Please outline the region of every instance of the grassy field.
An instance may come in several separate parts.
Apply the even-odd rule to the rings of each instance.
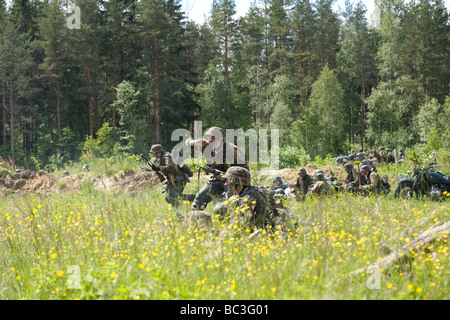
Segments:
[[[379,289],[373,286],[376,274],[367,267],[382,256],[379,249],[384,244],[393,249],[405,245],[438,221],[449,222],[450,202],[394,200],[392,194],[375,198],[341,194],[327,199],[309,199],[303,203],[291,199],[285,203],[300,224],[295,232],[287,234],[279,231],[269,234],[264,231],[255,236],[237,225],[222,222],[213,215],[213,229],[194,229],[180,222],[160,192],[161,186],[129,195],[118,192],[106,193],[96,191],[87,185],[78,193],[46,196],[32,195],[10,195],[1,199],[0,207],[0,299],[449,299],[449,246],[446,238],[436,242],[424,252],[409,252],[414,259],[409,266],[395,266],[387,270],[380,270]],[[187,188],[187,193],[194,193],[197,188],[196,178]],[[190,205],[186,203],[178,210],[185,216],[189,210]],[[384,168],[385,173],[391,172],[398,169]],[[212,204],[205,210],[212,213]]]

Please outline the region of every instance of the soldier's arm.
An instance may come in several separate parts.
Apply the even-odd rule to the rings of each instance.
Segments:
[[[194,150],[196,146],[201,146],[202,152],[203,152],[206,147],[210,144],[207,140],[203,139],[203,138],[195,140],[191,138],[188,138],[185,142],[185,144],[186,146],[191,148],[191,151],[195,151]]]

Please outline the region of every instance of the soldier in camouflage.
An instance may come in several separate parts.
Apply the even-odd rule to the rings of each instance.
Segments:
[[[359,178],[355,170],[353,165],[349,163],[348,162],[345,166],[344,164],[344,170],[346,171],[347,175],[346,179],[344,181],[344,185],[346,189],[346,191],[351,192],[357,192],[358,190]]]
[[[225,186],[226,184],[230,196],[226,202],[217,204],[214,208],[214,213],[219,215],[223,219],[229,212],[231,217],[238,219],[240,225],[246,228],[255,229],[260,228],[272,229],[281,228],[282,230],[293,229],[289,219],[289,212],[281,208],[277,207],[276,201],[271,197],[272,191],[266,192],[261,188],[252,186],[250,182],[251,174],[247,169],[240,167],[234,166],[229,168],[223,177],[226,179]]]
[[[307,194],[307,196],[311,196],[315,195],[321,197],[325,195],[330,195],[333,193],[333,189],[325,180],[325,176],[322,170],[317,170],[313,177],[314,179],[314,184],[310,189]]]
[[[218,127],[211,127],[205,134],[205,139],[194,140],[190,138],[186,140],[186,146],[190,147],[193,150],[196,146],[200,146],[203,153],[208,146],[212,145],[212,150],[211,154],[204,154],[208,165],[212,168],[223,172],[227,171],[231,166],[238,166],[249,169],[248,164],[246,163],[242,153],[236,145],[224,141],[224,130]],[[225,185],[225,178],[220,175],[216,175],[211,178],[200,190],[196,195],[193,204],[193,209],[203,210],[212,199],[212,197],[219,197],[228,190]],[[227,153],[231,153],[233,157],[232,163],[227,163]]]
[[[287,193],[289,190],[290,185],[289,182],[285,181],[282,181],[282,178],[278,176],[273,179],[273,184],[269,186],[274,192],[275,195],[287,195]]]
[[[305,195],[308,193],[309,189],[314,183],[314,181],[312,177],[308,174],[307,173],[305,168],[301,168],[297,170],[298,177],[296,183],[293,187],[293,191],[295,195],[296,195],[298,199],[304,199]]]
[[[382,182],[380,176],[375,172],[371,171],[369,166],[365,165],[363,165],[360,169],[363,177],[362,181],[362,185],[359,186],[359,190],[365,192],[363,191],[367,191],[373,194],[377,195],[382,193]]]
[[[173,162],[171,153],[164,151],[162,145],[156,144],[151,147],[150,153],[159,160],[157,162],[152,168],[154,171],[162,173],[166,179],[165,183],[166,187],[164,192],[166,201],[176,207],[180,204],[178,199],[182,193],[185,187],[187,182],[179,166]]]

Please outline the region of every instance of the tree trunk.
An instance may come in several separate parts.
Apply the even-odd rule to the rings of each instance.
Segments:
[[[58,77],[56,80],[56,103],[57,111],[56,109],[57,117],[57,127],[58,139],[58,143],[62,142],[61,141],[61,119],[60,100],[60,82]]]
[[[155,35],[154,38],[154,74],[154,79],[155,83],[154,92],[155,95],[154,100],[154,115],[155,135],[155,143],[160,143],[160,99],[159,76],[159,70],[158,47],[158,39]]]
[[[90,84],[90,66],[89,64],[85,66],[86,82],[86,87],[88,91],[87,97],[88,99],[88,117],[89,129],[89,133],[90,137],[93,137],[93,132],[92,113],[92,105],[90,89],[91,89]]]
[[[14,165],[15,165],[15,154],[14,135],[14,110],[13,91],[13,82],[12,75],[10,75],[10,81],[9,85],[10,91],[10,118],[11,146],[11,158]]]
[[[385,246],[381,246],[380,250],[384,257],[371,265],[387,271],[390,267],[395,266],[404,267],[404,265],[408,263],[411,258],[408,254],[411,252],[411,249],[416,252],[429,251],[429,247],[436,241],[447,237],[450,231],[450,221],[442,225],[438,222],[409,243],[399,249],[393,251]],[[364,271],[364,267],[351,273],[354,275]]]
[[[365,69],[364,62],[364,58],[361,63],[361,70],[360,68],[361,74],[361,97],[360,95],[361,101],[361,148],[364,149],[364,144],[365,124],[365,113],[366,109],[365,102],[365,76],[364,67]]]
[[[3,146],[6,147],[6,110],[7,112],[6,105],[6,98],[5,85],[5,81],[2,81],[2,94],[3,116],[2,120],[3,118]]]

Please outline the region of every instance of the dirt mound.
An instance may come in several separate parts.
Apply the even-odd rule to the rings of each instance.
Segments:
[[[258,180],[264,183],[266,183],[274,177],[278,176],[290,183],[295,184],[298,176],[297,173],[297,169],[284,168],[280,170],[261,170],[258,176]],[[317,170],[322,170],[325,174],[325,175],[330,177],[332,174],[336,177],[342,177],[344,174],[343,168],[339,166],[330,166],[316,167],[309,164],[304,167],[308,174],[312,176]]]
[[[127,193],[139,191],[144,188],[158,184],[159,180],[155,172],[142,171],[134,172],[120,172],[111,177],[109,176],[95,176],[90,173],[81,173],[69,175],[61,178],[56,177],[43,170],[37,172],[26,170],[23,172],[11,175],[4,174],[0,176],[0,190],[5,194],[12,191],[15,193],[34,193],[44,195],[48,195],[54,193],[68,192],[73,193],[79,192],[84,184],[91,184],[95,189],[108,192],[114,190],[119,190]]]

